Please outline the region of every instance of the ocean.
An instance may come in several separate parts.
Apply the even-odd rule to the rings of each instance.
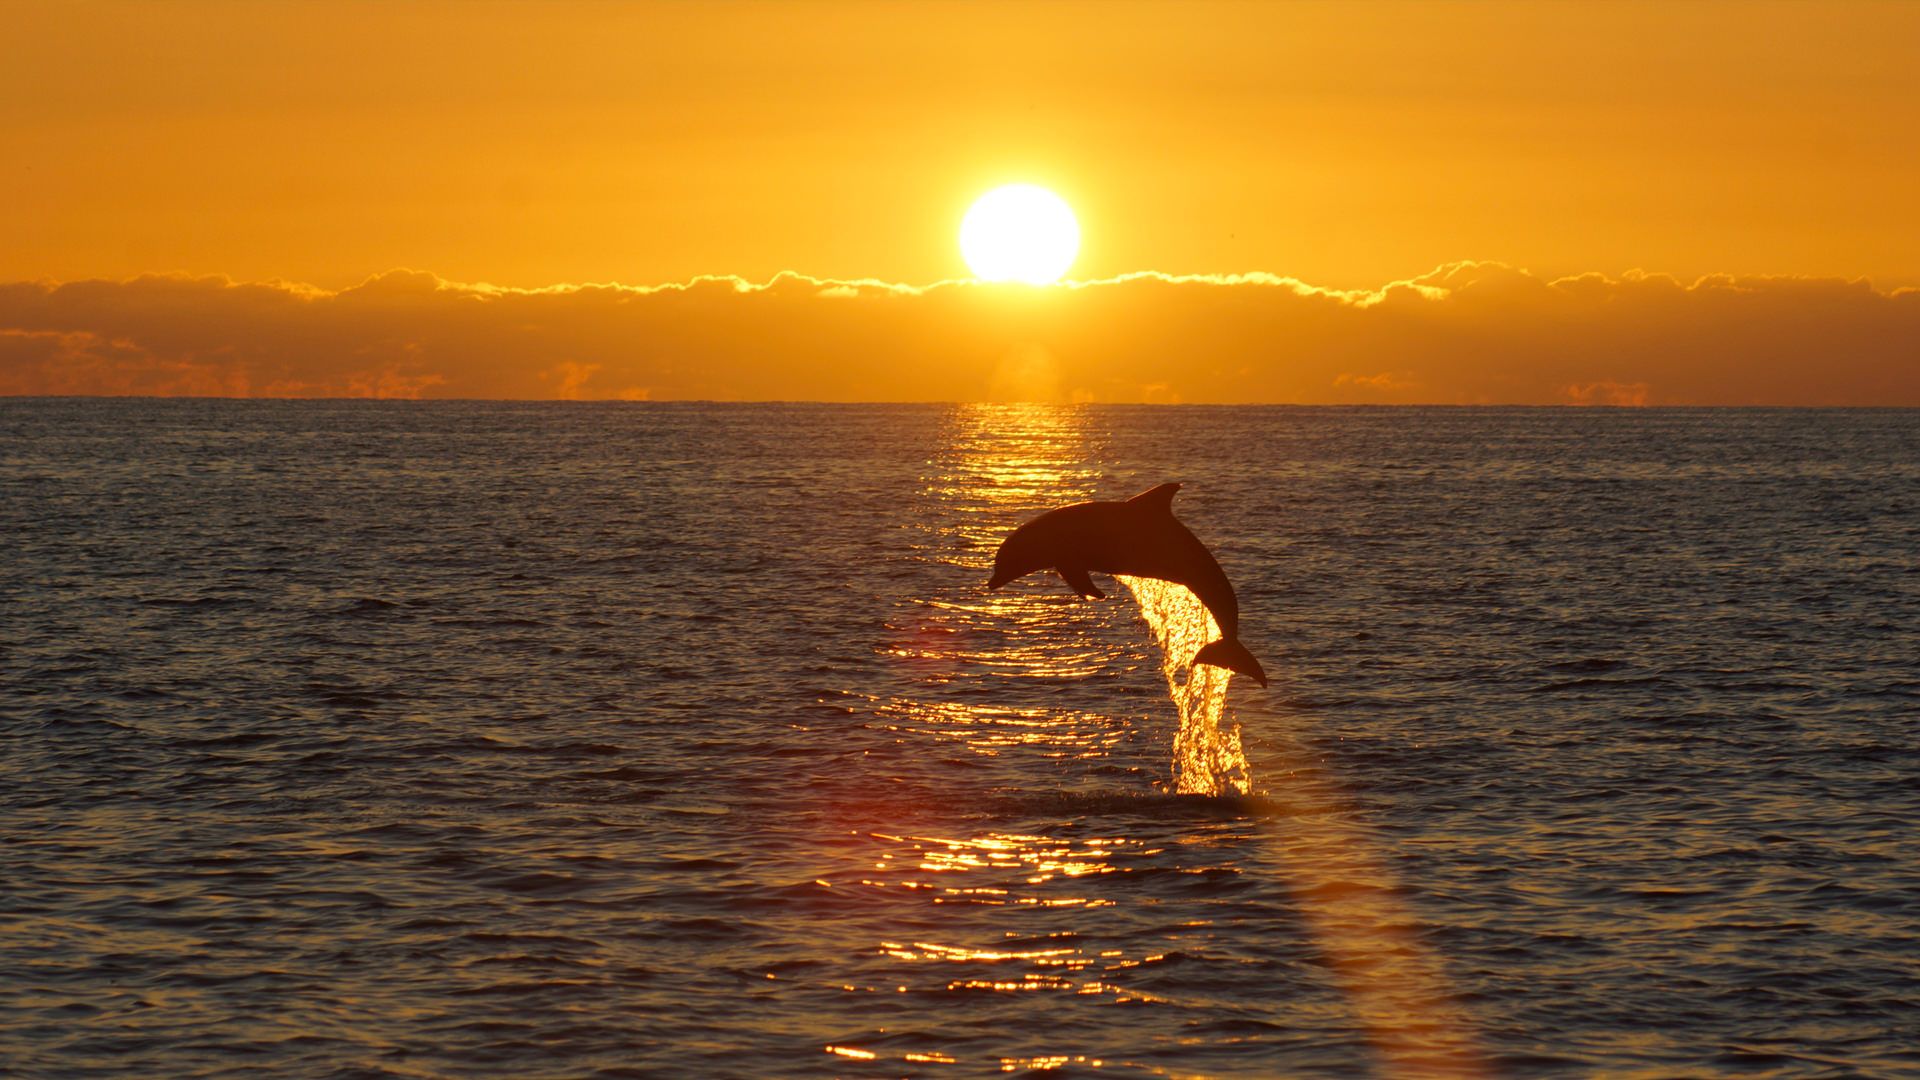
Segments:
[[[1200,1076],[1920,1076],[1920,411],[1858,410],[916,406],[0,399],[0,1071],[15,1076]],[[1273,679],[1210,682],[1214,713],[1198,716],[1162,667],[1176,600],[1099,580],[1108,598],[1082,602],[1050,574],[983,589],[997,540],[1047,507],[1127,495],[1180,480],[1174,511],[1215,553],[1240,594],[1242,637]]]

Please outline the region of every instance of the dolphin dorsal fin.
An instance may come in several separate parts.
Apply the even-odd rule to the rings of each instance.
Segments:
[[[1182,485],[1175,482],[1160,485],[1126,500],[1129,505],[1164,512],[1170,515],[1172,498]]]

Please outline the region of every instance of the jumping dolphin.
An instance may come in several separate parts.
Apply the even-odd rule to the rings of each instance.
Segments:
[[[1233,589],[1212,553],[1172,514],[1171,501],[1181,485],[1167,482],[1123,502],[1101,501],[1080,503],[1053,509],[1019,527],[1003,541],[996,553],[994,570],[987,587],[992,590],[1029,573],[1052,568],[1083,598],[1100,598],[1105,595],[1091,582],[1089,571],[1159,579],[1184,586],[1198,596],[1218,625],[1223,636],[1201,648],[1193,663],[1222,667],[1249,676],[1265,688],[1268,681],[1260,664],[1238,639],[1238,603]]]

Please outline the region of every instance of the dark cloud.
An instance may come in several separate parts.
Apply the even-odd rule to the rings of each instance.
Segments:
[[[179,277],[0,285],[0,393],[555,398],[946,400],[989,397],[1111,401],[1666,404],[1920,404],[1920,291],[1879,292],[1862,280],[1712,277],[1687,284],[1659,274],[1583,275],[1550,281],[1501,264],[1467,262],[1369,292],[1328,291],[1274,275],[1188,276],[1145,274],[1047,289],[951,282],[922,287],[781,275],[762,285],[722,276],[651,288],[591,285],[525,290],[453,283],[419,271],[393,271],[336,293],[298,285]]]

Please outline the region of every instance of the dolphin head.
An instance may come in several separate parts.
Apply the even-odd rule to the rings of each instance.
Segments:
[[[996,552],[993,572],[987,584],[988,590],[996,590],[1014,579],[1051,566],[1053,561],[1042,551],[1042,536],[1029,523],[1018,528],[1004,540]]]

